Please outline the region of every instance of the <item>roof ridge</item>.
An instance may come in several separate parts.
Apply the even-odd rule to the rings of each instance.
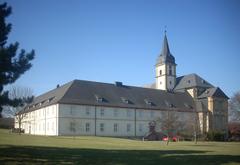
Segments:
[[[134,88],[143,89],[147,89],[155,91],[159,91],[167,93],[170,93],[168,91],[164,90],[162,90],[154,88],[150,88],[139,86],[127,85],[123,84],[123,89],[125,87]],[[80,80],[76,79],[73,81],[81,81],[95,83],[103,84],[107,85],[111,85],[115,86],[115,84],[113,83],[109,83],[94,81],[84,80]]]

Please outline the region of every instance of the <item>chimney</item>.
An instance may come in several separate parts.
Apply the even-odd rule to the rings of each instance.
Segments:
[[[115,81],[115,86],[120,87],[124,86],[123,85],[122,82]]]

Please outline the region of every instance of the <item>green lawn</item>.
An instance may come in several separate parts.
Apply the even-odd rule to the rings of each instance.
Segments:
[[[72,137],[51,137],[39,136],[21,135],[9,133],[8,130],[0,129],[0,164],[59,164],[88,164],[111,165],[116,164],[120,165],[133,164],[141,165],[150,164],[175,164],[179,165],[184,164],[240,164],[240,143],[230,142],[198,142],[198,144],[194,144],[193,142],[171,142],[168,146],[163,142],[152,142],[115,138],[82,136],[74,138]]]

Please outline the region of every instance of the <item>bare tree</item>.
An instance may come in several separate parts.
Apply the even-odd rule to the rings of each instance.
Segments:
[[[240,122],[240,91],[239,91],[233,95],[230,99],[229,104],[229,121],[234,122]]]
[[[180,127],[181,123],[179,119],[179,117],[177,113],[177,111],[169,110],[167,112],[163,114],[161,118],[157,118],[156,121],[155,121],[158,128],[161,128],[162,132],[166,132],[165,133],[167,137],[167,144],[166,142],[167,146],[169,144],[169,140],[172,135],[173,137],[174,132],[177,133]]]
[[[200,132],[199,119],[198,114],[196,111],[191,113],[189,112],[188,114],[184,114],[184,116],[181,121],[180,119],[177,123],[177,130],[179,135],[185,138],[192,139],[193,139],[195,143],[197,143],[198,137],[198,136]],[[183,115],[182,113],[181,115]]]
[[[21,126],[22,128],[22,122],[25,117],[26,117],[26,113],[21,113],[19,112],[17,113],[15,118],[18,124],[19,132],[20,135],[22,131],[22,130]]]
[[[185,136],[192,137],[193,137],[193,139],[196,145],[197,143],[197,141],[199,133],[199,121],[198,114],[195,112],[193,112],[190,116],[189,114],[186,120],[183,125],[184,125],[184,127],[182,131],[182,132]]]
[[[18,123],[18,127],[20,131],[22,125],[22,121],[26,115],[26,114],[21,111],[28,103],[32,102],[33,98],[33,93],[32,89],[31,89],[27,87],[15,86],[11,86],[9,89],[9,98],[12,99],[18,99],[22,100],[22,103],[18,106],[14,107],[10,106],[5,106],[4,109],[5,113],[6,113],[10,116],[15,116],[16,122]]]
[[[15,107],[11,106],[5,106],[4,108],[4,112],[7,116],[12,117],[14,117],[15,114],[21,110],[22,110],[23,107],[27,104],[31,102],[32,102],[33,98],[34,98],[33,95],[33,90],[31,88],[19,86],[11,86],[9,89],[9,98],[12,99],[21,99],[22,101],[22,102],[19,106]]]

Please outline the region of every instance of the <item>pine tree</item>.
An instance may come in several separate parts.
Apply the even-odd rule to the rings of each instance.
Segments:
[[[19,47],[19,43],[18,42],[7,44],[8,35],[10,32],[12,27],[10,23],[6,23],[6,19],[11,13],[12,12],[11,7],[8,6],[7,3],[2,3],[4,4],[0,4],[0,119],[2,116],[1,114],[3,105],[18,106],[24,101],[20,99],[10,99],[8,93],[8,91],[4,91],[4,86],[10,84],[14,83],[18,78],[28,70],[30,69],[32,65],[30,61],[34,59],[35,53],[33,49],[30,53],[28,53],[23,49],[20,50],[19,53],[17,52]]]

